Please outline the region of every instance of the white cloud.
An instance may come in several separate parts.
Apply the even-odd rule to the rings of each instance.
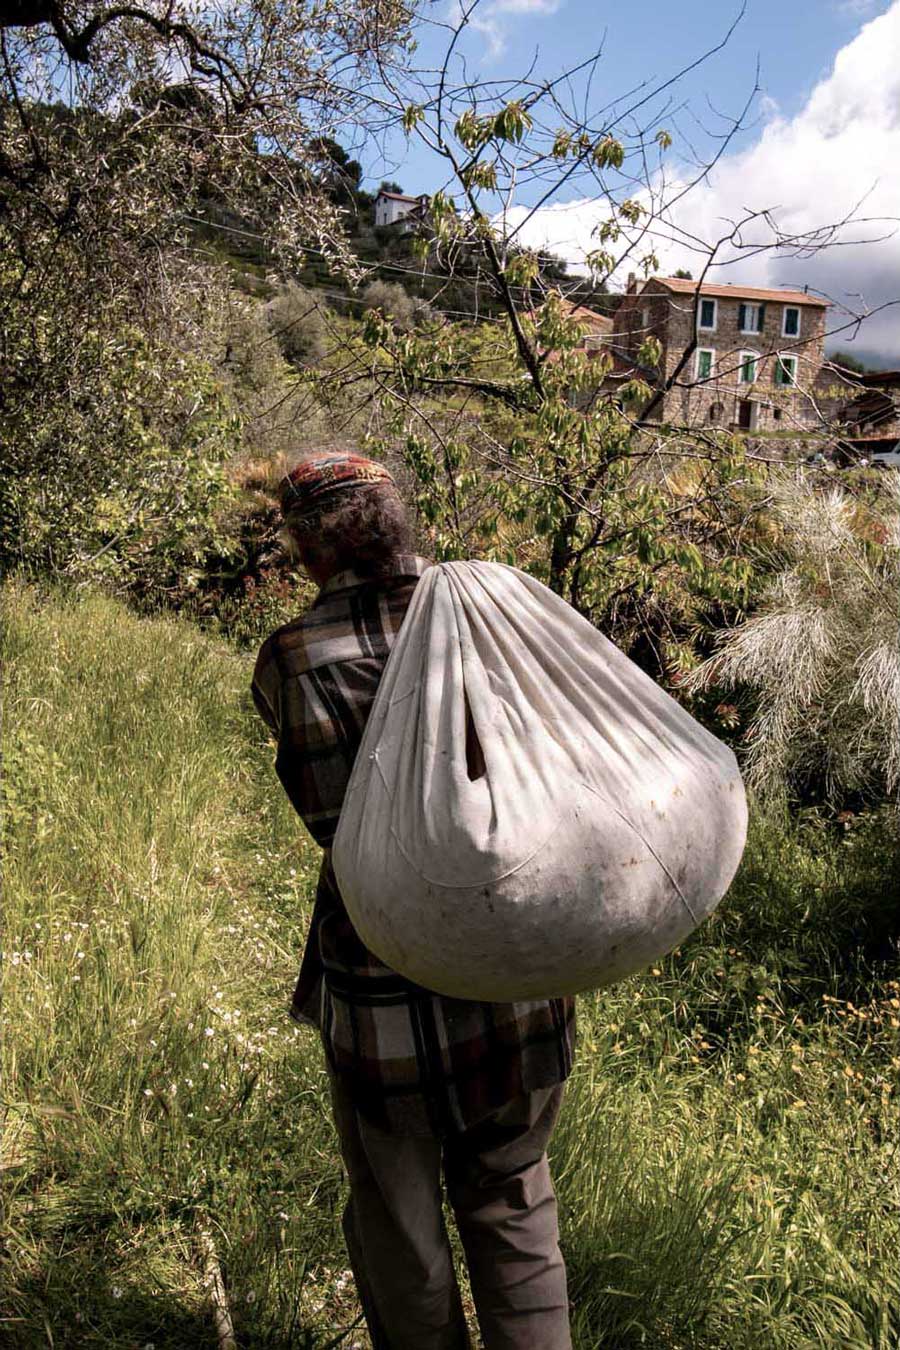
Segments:
[[[560,7],[562,0],[495,0],[492,7],[495,12],[501,12],[522,14],[553,15]]]
[[[491,0],[487,4],[479,5],[470,15],[467,21],[468,30],[478,36],[483,44],[483,54],[491,61],[503,54],[509,30],[508,15],[528,15],[536,18],[553,16],[560,8],[565,0]],[[449,0],[448,19],[452,25],[458,22],[464,10],[471,9],[466,0]]]
[[[835,7],[838,12],[861,18],[866,18],[873,14],[883,0],[837,0]]]
[[[865,25],[853,40],[837,53],[832,71],[814,88],[804,108],[793,119],[772,114],[755,143],[745,151],[723,157],[708,181],[675,207],[672,216],[675,226],[707,241],[716,240],[750,210],[769,209],[781,229],[796,235],[854,215],[880,219],[882,223],[844,227],[837,245],[810,257],[767,254],[744,258],[718,274],[720,279],[759,284],[808,285],[860,313],[900,297],[900,2],[895,0],[885,12]],[[606,213],[597,200],[583,199],[545,208],[522,230],[523,241],[551,248],[577,266],[596,243],[591,234]],[[855,340],[857,348],[900,361],[900,308],[899,304],[867,319]],[[657,248],[663,271],[703,265],[683,244],[668,242]],[[524,208],[515,208],[513,224],[525,217]],[[755,226],[754,237],[765,235],[763,226]]]

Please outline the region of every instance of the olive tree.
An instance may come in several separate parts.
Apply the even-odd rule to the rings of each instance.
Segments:
[[[75,3],[71,0],[8,0],[0,5],[0,345],[0,551],[3,561],[80,572],[142,555],[175,558],[177,537],[186,568],[228,487],[221,467],[240,442],[233,403],[230,348],[212,351],[210,313],[227,303],[228,273],[198,229],[211,214],[230,212],[265,239],[270,256],[286,267],[310,243],[351,276],[360,272],[347,246],[325,166],[327,144],[318,133],[359,113],[376,54],[385,65],[408,39],[410,13],[401,0],[278,2],[231,0],[215,5]],[[182,535],[190,520],[203,527],[192,545]]]

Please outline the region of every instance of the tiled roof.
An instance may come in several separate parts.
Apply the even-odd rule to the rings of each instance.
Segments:
[[[806,292],[788,289],[770,289],[729,284],[704,282],[699,287],[701,296],[713,298],[729,298],[738,300],[767,301],[821,307],[830,306],[833,302]],[[657,282],[671,291],[681,294],[696,295],[699,282],[683,278],[653,277],[648,280]]]
[[[564,299],[563,303],[568,311],[568,317],[580,323],[593,328],[595,332],[610,333],[614,330],[614,321],[608,316],[604,315],[585,306],[576,304]]]
[[[900,385],[900,371],[888,371],[870,371],[858,374],[856,377],[860,384],[877,389],[881,387],[892,387]]]
[[[377,195],[378,198],[387,198],[393,200],[414,204],[418,203],[422,199],[418,196],[413,196],[384,190],[380,190]]]

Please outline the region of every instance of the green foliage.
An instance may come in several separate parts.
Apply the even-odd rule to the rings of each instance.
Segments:
[[[36,337],[31,321],[7,328],[8,352],[18,378],[17,395],[0,411],[0,561],[5,568],[108,579],[120,586],[146,593],[167,591],[178,577],[185,581],[217,541],[217,515],[231,494],[224,468],[239,429],[208,363],[151,338],[134,326],[105,324],[102,312],[95,325],[72,336],[53,315],[46,315]]]
[[[509,141],[516,143],[522,141],[527,131],[531,129],[533,122],[531,116],[521,102],[517,100],[509,103],[493,118],[492,133],[496,139]]]
[[[594,147],[592,157],[597,168],[603,169],[608,167],[621,168],[624,161],[624,148],[621,142],[615,137],[608,135],[602,138]]]
[[[454,129],[457,139],[467,150],[477,150],[491,140],[516,144],[521,142],[533,124],[531,116],[520,100],[514,100],[495,112],[479,115],[470,109],[465,111],[456,122]]]
[[[651,334],[644,339],[638,351],[638,363],[646,368],[653,368],[659,365],[662,355],[662,345],[659,339]]]
[[[468,166],[461,170],[460,179],[464,186],[471,188],[495,189],[497,184],[497,173],[495,164],[483,161],[479,161]]]
[[[533,252],[524,250],[511,258],[505,270],[505,276],[511,286],[526,287],[537,278],[539,265],[537,256]]]

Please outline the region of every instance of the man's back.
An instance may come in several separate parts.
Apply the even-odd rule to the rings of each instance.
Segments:
[[[408,982],[364,947],[348,919],[331,866],[330,850],[346,788],[382,672],[426,559],[400,554],[376,582],[345,571],[330,579],[307,615],[275,632],[260,651],[252,686],[257,707],[278,738],[276,769],[288,796],[318,843],[325,849],[310,933],[292,1003],[293,1016],[319,1026],[331,1068],[345,1083],[361,1113],[378,1126],[414,1134],[441,1134],[467,1128],[520,1094],[561,1083],[570,1071],[574,1049],[574,1003],[570,998],[511,1004],[477,1003],[441,997]]]

